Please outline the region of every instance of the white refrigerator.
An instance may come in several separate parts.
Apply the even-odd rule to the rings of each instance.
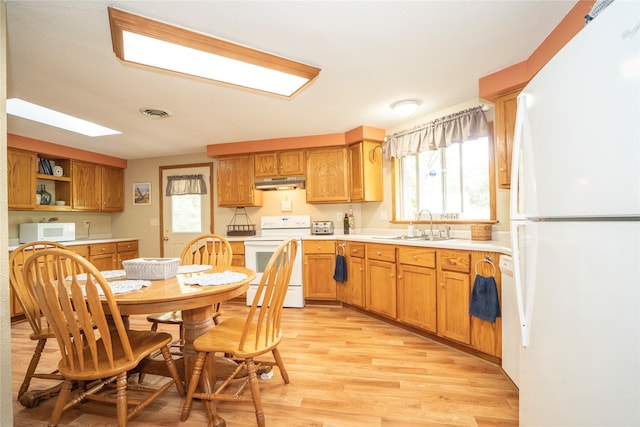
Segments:
[[[616,0],[594,18],[532,79],[519,96],[513,154],[511,193],[511,231],[515,281],[522,342],[519,373],[521,426],[640,426],[640,1]]]

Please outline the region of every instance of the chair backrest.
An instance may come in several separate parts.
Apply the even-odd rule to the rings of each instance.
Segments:
[[[109,362],[110,368],[114,368],[114,359],[123,355],[127,361],[133,361],[134,357],[123,321],[108,284],[97,268],[84,258],[69,250],[57,248],[39,250],[27,260],[24,266],[24,276],[25,284],[32,289],[36,300],[55,334],[62,356],[64,367],[75,372],[99,371],[98,360],[104,359],[100,356],[104,354]],[[112,319],[111,328],[108,322],[103,305],[104,300],[108,306],[108,312]],[[97,343],[100,337],[103,345]]]
[[[222,236],[215,234],[205,234],[195,238],[186,244],[181,255],[181,265],[189,265],[198,264],[216,266],[230,266],[232,261],[232,249],[230,243]]]
[[[281,338],[281,319],[283,306],[290,280],[294,262],[298,248],[298,241],[294,239],[288,239],[279,245],[272,255],[265,268],[247,317],[239,345],[240,350],[249,351],[268,348],[278,343]]]
[[[24,314],[32,329],[35,337],[43,334],[43,329],[42,314],[33,294],[27,286],[25,286],[23,274],[23,267],[27,259],[37,251],[48,248],[65,248],[65,246],[56,242],[42,241],[36,241],[23,244],[19,246],[10,253],[9,260],[10,283],[16,297],[23,308]]]

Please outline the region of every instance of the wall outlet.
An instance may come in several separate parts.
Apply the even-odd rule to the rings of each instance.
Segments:
[[[282,200],[281,203],[281,211],[286,212],[290,212],[292,209],[292,205],[290,200]]]
[[[89,228],[90,224],[90,221],[88,220],[84,220],[84,226],[85,228]]]
[[[345,214],[341,212],[337,212],[336,215],[336,220],[339,222],[343,221],[344,215]]]

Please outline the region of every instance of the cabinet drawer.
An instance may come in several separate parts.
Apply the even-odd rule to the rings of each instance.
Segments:
[[[138,241],[127,241],[123,242],[118,242],[117,245],[117,250],[119,253],[121,252],[138,251]]]
[[[97,244],[93,244],[89,245],[89,252],[91,257],[102,254],[116,253],[117,243],[99,243]]]
[[[331,254],[335,253],[335,241],[331,240],[332,241],[303,241],[303,254],[311,254],[320,253]]]
[[[432,268],[436,268],[436,257],[434,249],[430,249],[411,247],[398,247],[398,263],[403,264],[421,266]]]
[[[373,259],[391,262],[395,262],[395,246],[391,245],[377,244],[367,244],[367,259]]]
[[[365,244],[363,243],[348,243],[347,250],[347,254],[352,257],[360,258],[364,258],[365,254]]]
[[[470,252],[464,251],[451,251],[439,250],[438,255],[439,265],[441,270],[453,271],[466,273],[470,273],[470,259],[471,255]]]

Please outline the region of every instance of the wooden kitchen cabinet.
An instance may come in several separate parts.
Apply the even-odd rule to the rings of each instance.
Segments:
[[[124,171],[123,169],[75,160],[72,163],[72,206],[73,210],[115,212],[124,210]]]
[[[424,248],[408,246],[400,246],[398,250],[397,299],[397,320],[401,322],[430,332],[437,333],[437,284],[436,261],[436,250],[431,248]]]
[[[112,243],[98,243],[89,245],[89,260],[97,269],[102,271],[113,270],[117,268],[117,243],[110,242]]]
[[[396,268],[395,247],[391,245],[379,244],[366,244],[366,274],[365,305],[366,309],[389,318],[396,319]]]
[[[383,201],[383,182],[382,159],[382,150],[380,142],[368,141],[361,141],[348,147],[349,159],[349,189],[350,201],[354,202],[377,201]]]
[[[62,166],[65,173],[64,177],[37,173],[38,154],[36,153],[17,149],[7,148],[8,209],[13,210],[34,210],[57,211],[71,211],[71,179],[69,173],[69,159],[61,159],[47,158],[57,165]],[[36,204],[36,192],[43,186],[51,195],[51,203],[47,205]],[[55,200],[65,200],[65,206],[55,205]]]
[[[245,267],[245,250],[243,241],[232,241],[230,243],[232,250],[232,265],[235,266]]]
[[[496,137],[498,172],[498,184],[500,188],[510,188],[512,151],[517,107],[517,96],[521,93],[522,87],[504,94],[496,99],[495,105]]]
[[[288,150],[286,151],[258,153],[254,154],[255,177],[261,177],[298,176],[305,176],[305,154],[303,150]]]
[[[35,194],[36,192],[36,180],[35,176],[36,166],[36,153],[9,148],[7,148],[7,183],[8,209],[34,209],[36,202]]]
[[[126,241],[118,242],[116,247],[117,253],[117,269],[124,269],[122,263],[123,261],[138,258],[138,243],[137,239],[132,241]]]
[[[262,206],[263,202],[262,191],[254,188],[255,177],[254,174],[254,160],[253,153],[249,155],[244,155],[226,156],[217,158],[217,186],[218,206],[223,207],[237,207]]]
[[[438,335],[469,345],[471,341],[469,306],[471,290],[470,271],[471,253],[467,251],[453,250],[439,250],[437,258],[437,278],[438,282],[437,297],[438,301],[437,308],[438,314],[437,325]]]
[[[496,322],[494,323],[484,320],[471,315],[471,347],[484,353],[502,358],[502,321],[501,317],[496,318]],[[501,273],[499,267],[499,260],[500,254],[492,252],[473,251],[471,255],[471,279],[472,287],[475,280],[476,273],[486,277],[494,275],[496,282],[500,304],[502,307],[502,294]],[[485,262],[486,258],[490,257],[491,263]]]
[[[122,269],[122,260],[138,258],[138,240],[129,240],[131,241],[112,242],[66,246],[67,249],[89,260],[100,270],[105,270]],[[23,312],[22,306],[10,287],[10,315],[13,320],[18,320]],[[25,259],[16,259],[19,266],[23,265]]]
[[[321,300],[336,300],[336,282],[333,278],[335,267],[335,240],[310,240],[308,241],[303,241],[302,246],[304,285],[304,297],[308,299]]]
[[[325,148],[308,150],[306,156],[306,199],[307,203],[326,203],[347,202],[349,198],[348,175],[348,153],[346,147],[329,147]]]
[[[365,244],[357,242],[346,242],[344,251],[347,267],[347,280],[342,283],[338,283],[339,296],[339,300],[345,303],[365,309]]]

